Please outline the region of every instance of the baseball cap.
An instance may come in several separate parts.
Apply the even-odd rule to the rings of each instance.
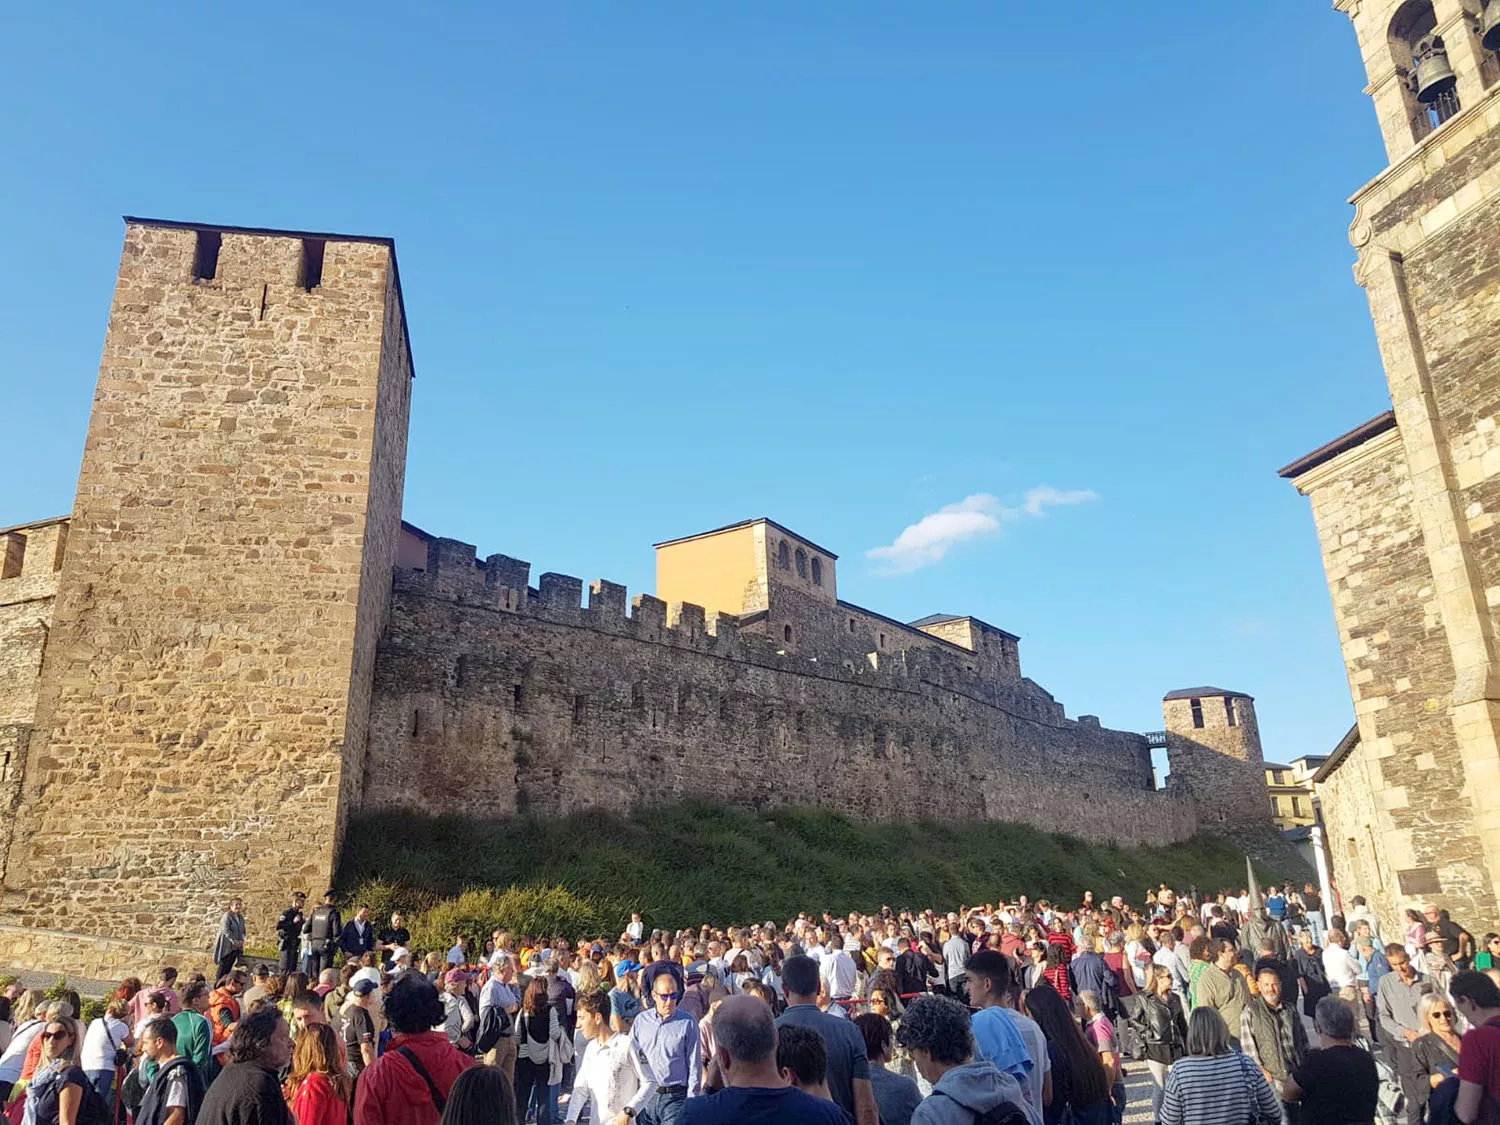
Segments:
[[[389,955],[392,963],[397,961],[404,957],[410,958],[411,954],[409,950],[403,946],[397,946],[391,950]]]
[[[616,979],[622,979],[630,973],[639,970],[641,966],[637,962],[630,960],[624,960],[616,964],[614,971]]]
[[[460,969],[454,969],[447,972],[444,977],[444,983],[448,985],[467,983],[469,978],[467,973]]]
[[[355,994],[361,996],[367,995],[377,989],[379,986],[368,978],[363,978],[353,982],[351,986],[351,991]]]

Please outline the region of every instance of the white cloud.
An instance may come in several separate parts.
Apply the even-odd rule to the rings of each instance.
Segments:
[[[1003,506],[995,496],[985,493],[973,494],[956,503],[947,505],[903,529],[889,545],[869,549],[865,555],[884,564],[878,571],[889,574],[908,573],[940,562],[952,547],[973,539],[998,535],[1006,524],[1025,518],[1044,516],[1046,508],[1072,505],[1097,500],[1097,494],[1089,490],[1061,490],[1044,485],[1030,489],[1017,507]]]

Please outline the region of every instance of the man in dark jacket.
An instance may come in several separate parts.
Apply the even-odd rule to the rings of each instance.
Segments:
[[[369,906],[361,906],[354,917],[342,927],[339,946],[349,959],[357,960],[366,952],[374,951],[376,944],[376,938],[370,918]]]
[[[306,897],[304,892],[298,891],[293,893],[291,905],[281,913],[276,924],[276,930],[278,941],[279,969],[282,974],[290,973],[297,968],[297,958],[301,937],[305,923],[304,908]]]
[[[335,953],[342,935],[343,923],[337,904],[337,893],[330,888],[325,894],[323,903],[312,911],[304,925],[304,932],[308,936],[311,953],[311,975],[315,977],[324,969],[332,968]]]
[[[204,1097],[196,1125],[296,1125],[283,1097],[277,1075],[291,1060],[293,1046],[288,1025],[276,1007],[264,1007],[241,1019],[230,1039],[227,1055],[231,1061],[221,1071]]]
[[[1102,955],[1089,951],[1083,951],[1074,958],[1068,968],[1069,983],[1075,996],[1082,991],[1097,991],[1107,1010],[1113,1010],[1117,1003],[1119,985],[1117,977]]]
[[[204,1083],[198,1069],[192,1061],[177,1053],[177,1028],[170,1018],[160,1017],[148,1022],[142,1032],[140,1042],[141,1053],[157,1066],[157,1071],[145,1093],[134,1119],[137,1125],[195,1125],[205,1094]]]

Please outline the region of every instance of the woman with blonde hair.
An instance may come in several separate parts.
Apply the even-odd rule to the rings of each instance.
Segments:
[[[605,990],[602,982],[602,978],[598,965],[591,959],[585,958],[580,960],[576,972],[575,994],[580,997],[588,993]]]
[[[287,1101],[299,1125],[346,1125],[352,1098],[352,1085],[348,1075],[344,1050],[332,1028],[326,1024],[310,1024],[298,1035],[285,1090]]]
[[[1247,1056],[1232,1049],[1228,1026],[1217,1010],[1206,1006],[1195,1007],[1188,1021],[1185,1057],[1171,1065],[1157,1118],[1159,1125],[1246,1125],[1247,1117],[1250,1125],[1278,1125],[1282,1120],[1281,1102],[1257,1065]]]
[[[80,1043],[78,1025],[69,1015],[55,1015],[47,1021],[45,1029],[41,1034],[41,1060],[34,1074],[30,1076],[25,1092],[24,1125],[76,1125],[89,1081],[87,1076],[78,1063]]]

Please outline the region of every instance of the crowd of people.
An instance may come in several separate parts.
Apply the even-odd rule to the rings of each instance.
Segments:
[[[1326,920],[1314,888],[1201,896],[1160,886],[1132,905],[1121,897],[1066,905],[1025,897],[945,913],[889,910],[735,927],[648,931],[638,914],[618,936],[455,934],[450,949],[416,950],[400,913],[378,928],[363,906],[345,923],[333,891],[311,912],[298,892],[276,922],[280,963],[245,966],[242,904],[231,902],[213,951],[217,976],[123,981],[97,1019],[79,1025],[80,999],[11,987],[0,1001],[0,1091],[10,1125],[564,1125],[725,1125],[757,1122],[886,1125],[1120,1125],[1127,1107],[1127,1070],[1149,1075],[1151,1117],[1161,1125],[1358,1125],[1405,1116],[1405,1125],[1495,1122],[1500,1095],[1500,935],[1473,936],[1433,903],[1411,910],[1400,934],[1387,934],[1361,897]]]

